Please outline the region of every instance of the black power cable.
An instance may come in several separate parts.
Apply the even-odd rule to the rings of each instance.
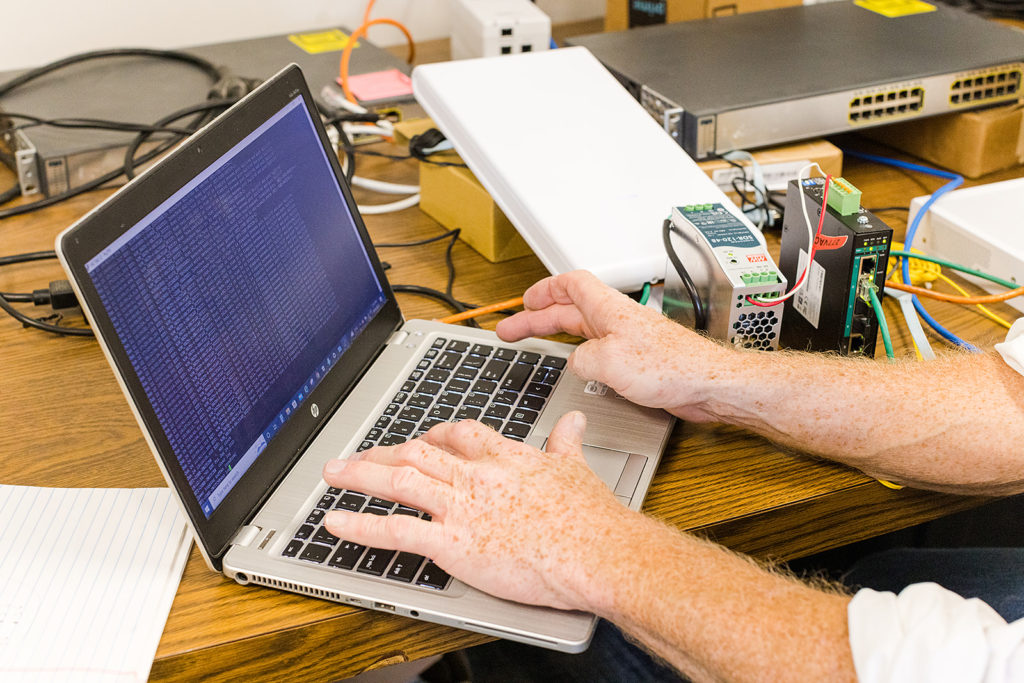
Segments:
[[[60,335],[69,336],[94,336],[93,330],[86,328],[79,328],[53,324],[27,316],[11,306],[9,302],[28,303],[45,303],[50,297],[50,292],[41,291],[31,294],[0,294],[0,308],[25,326]],[[20,263],[56,258],[56,253],[51,250],[45,251],[33,252],[0,257],[0,267]],[[60,284],[66,291],[61,295],[64,300],[73,300],[73,295],[70,291],[70,285],[63,281],[51,283],[51,287]]]
[[[672,224],[671,219],[664,219],[662,233],[664,248],[669,259],[682,282],[692,303],[696,330],[701,331],[707,331],[707,314],[699,293],[689,274],[672,245],[670,231],[680,232]]]

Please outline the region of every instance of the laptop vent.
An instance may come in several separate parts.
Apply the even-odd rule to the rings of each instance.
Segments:
[[[337,592],[325,590],[291,582],[260,576],[250,576],[250,581],[256,584],[305,595],[338,602],[351,602],[348,598]]]

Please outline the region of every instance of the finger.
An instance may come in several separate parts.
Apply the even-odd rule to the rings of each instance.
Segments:
[[[596,379],[602,382],[606,375],[606,370],[610,367],[615,367],[616,363],[621,363],[621,359],[615,358],[614,339],[609,336],[601,339],[589,340],[579,345],[570,356],[568,366],[571,371],[583,379]]]
[[[576,457],[582,460],[582,448],[583,438],[587,422],[585,415],[579,411],[572,411],[562,416],[552,430],[548,438],[545,450],[550,453]]]
[[[561,332],[565,332],[578,336],[585,336],[586,327],[583,315],[575,305],[567,304],[555,304],[539,310],[530,310],[517,313],[499,322],[496,328],[497,335],[505,341],[511,342],[533,336],[545,336]]]
[[[396,446],[370,448],[351,457],[355,459],[391,466],[411,466],[428,476],[439,481],[450,484],[454,476],[454,468],[458,466],[458,461],[449,454],[418,439],[415,439]],[[325,475],[329,468],[342,468],[330,460],[325,466]]]
[[[395,467],[357,459],[330,461],[324,471],[324,479],[330,486],[357,491],[391,500],[423,510],[435,515],[442,515],[446,512],[450,496],[450,487],[410,466],[399,466]]]
[[[330,533],[344,540],[372,547],[405,551],[430,557],[435,557],[445,549],[442,524],[436,521],[427,522],[415,517],[402,515],[380,516],[355,512],[335,510],[330,512],[325,516],[324,525]]]
[[[504,438],[488,426],[474,420],[462,420],[454,423],[447,422],[436,425],[420,438],[432,445],[448,452],[457,457],[467,460],[475,460],[499,449],[506,443],[517,443]]]

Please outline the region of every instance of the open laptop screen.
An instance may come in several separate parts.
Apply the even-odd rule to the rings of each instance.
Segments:
[[[378,277],[317,131],[301,95],[294,98],[85,263],[86,270],[199,507],[208,519],[273,438],[308,399],[311,393],[387,301],[386,285]]]

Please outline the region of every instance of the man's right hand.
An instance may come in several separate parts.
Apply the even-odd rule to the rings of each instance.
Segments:
[[[565,332],[589,339],[575,350],[569,361],[570,368],[583,378],[603,382],[621,395],[638,404],[665,409],[682,418],[692,421],[708,421],[718,419],[706,406],[708,385],[728,358],[729,350],[643,306],[604,284],[588,271],[577,271],[543,279],[524,293],[525,310],[499,323],[496,332],[506,341]]]

